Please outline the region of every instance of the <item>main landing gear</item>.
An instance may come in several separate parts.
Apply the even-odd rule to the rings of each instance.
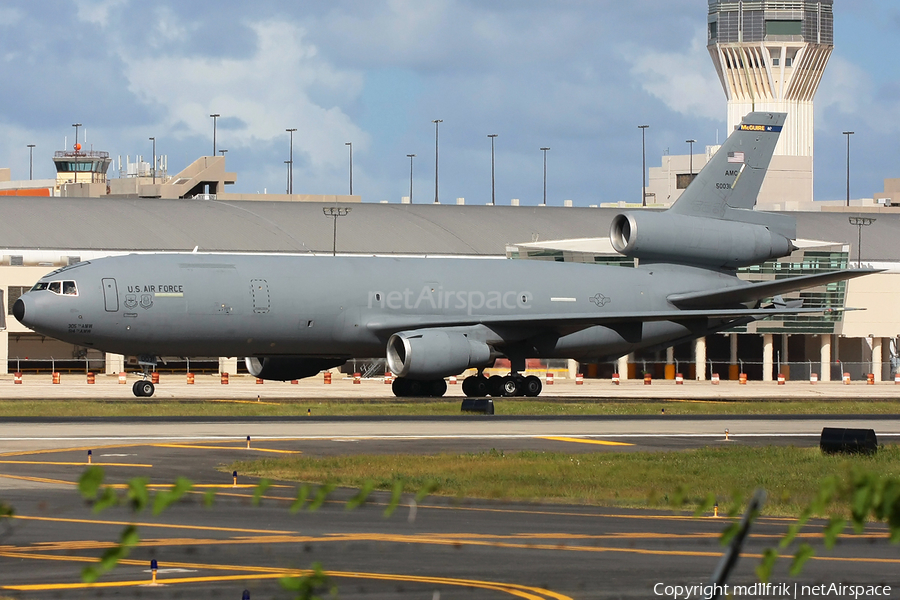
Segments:
[[[155,391],[155,386],[151,381],[147,380],[142,380],[134,383],[133,388],[133,392],[136,397],[149,397],[153,395]]]
[[[445,393],[447,389],[447,384],[443,378],[431,380],[415,380],[402,377],[396,377],[392,384],[392,390],[396,397],[442,397]]]
[[[480,372],[478,375],[467,377],[462,384],[462,391],[468,397],[481,397],[489,395],[493,397],[537,397],[542,390],[542,382],[537,376],[524,376],[517,374],[512,374],[508,376],[492,376],[488,379]]]

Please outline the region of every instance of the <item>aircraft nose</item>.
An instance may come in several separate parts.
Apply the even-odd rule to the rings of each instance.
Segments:
[[[20,297],[15,301],[13,308],[13,315],[20,323],[25,324],[26,307],[26,303],[24,299]]]

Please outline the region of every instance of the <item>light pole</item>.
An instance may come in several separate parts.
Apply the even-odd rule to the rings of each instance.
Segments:
[[[155,137],[150,137],[149,139],[152,143],[152,147],[153,163],[151,171],[152,175],[152,181],[155,186],[156,180],[156,146],[155,141],[156,143]]]
[[[295,128],[287,128],[285,131],[289,133],[290,137],[290,151],[287,192],[289,194],[293,194],[293,189],[292,185],[293,181],[293,132],[298,130]]]
[[[72,147],[75,148],[76,154],[78,150],[78,128],[82,126],[82,124],[80,123],[75,123],[72,125],[75,129],[75,146]]]
[[[439,130],[438,132],[439,124],[444,120],[438,119],[432,121],[435,125],[435,196],[434,203],[439,205],[438,184],[438,140]]]
[[[285,159],[284,163],[286,166],[287,173],[286,178],[287,178],[286,183],[286,194],[289,193],[290,188],[291,166],[291,161]]]
[[[488,134],[488,136],[491,140],[491,177],[492,199],[491,205],[495,205],[495,175],[494,152],[494,138],[498,137],[498,134]]]
[[[846,166],[846,206],[849,207],[850,205],[850,136],[856,132],[850,131],[844,131],[843,134],[847,136]]]
[[[693,161],[693,152],[692,148],[694,143],[696,143],[696,139],[689,139],[685,141],[689,144],[690,166],[689,170],[690,176],[690,181],[694,180],[693,179],[693,169],[692,165]]]
[[[877,218],[867,217],[849,217],[849,221],[851,225],[856,225],[858,228],[858,242],[857,247],[858,253],[857,268],[861,268],[861,231],[863,226],[868,226],[875,222]]]
[[[337,218],[340,217],[346,216],[351,212],[352,208],[334,207],[323,208],[324,215],[333,218],[334,223],[333,228],[333,256],[336,256],[336,230]]]
[[[543,201],[542,205],[546,206],[547,203],[546,200],[547,164],[547,152],[551,148],[547,147],[540,148],[543,153]]]
[[[413,160],[416,154],[408,154],[407,156],[410,160],[410,176],[409,197],[409,201],[411,205],[413,202]]]
[[[29,167],[29,179],[33,181],[33,149],[35,146],[35,144],[28,144],[27,146],[29,149],[30,154]]]
[[[349,147],[349,195],[353,196],[353,174],[352,151],[352,142],[346,142],[345,145]]]
[[[642,177],[641,200],[641,205],[646,207],[646,162],[645,139],[645,132],[649,125],[639,125],[638,128],[641,129],[642,137]]]
[[[221,115],[217,113],[208,115],[214,120],[214,126],[213,147],[213,151],[212,155],[214,158],[217,152],[216,149],[217,120]]]
[[[223,158],[228,151],[227,149],[220,149],[219,152]]]

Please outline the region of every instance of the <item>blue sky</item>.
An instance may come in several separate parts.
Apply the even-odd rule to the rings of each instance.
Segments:
[[[559,205],[567,198],[582,206],[640,197],[640,124],[647,124],[647,165],[658,165],[662,153],[686,154],[685,139],[695,138],[700,148],[725,137],[725,99],[705,46],[706,0],[557,1],[409,0],[350,0],[174,2],[61,0],[36,2],[5,2],[0,8],[0,166],[11,166],[13,179],[28,178],[28,143],[35,143],[35,177],[53,177],[51,154],[73,138],[72,122],[84,123],[88,146],[116,155],[151,155],[151,135],[174,173],[198,156],[212,152],[212,113],[219,113],[218,147],[227,149],[228,168],[239,173],[234,192],[284,192],[289,144],[285,128],[294,127],[295,193],[348,193],[348,142],[353,142],[354,191],[366,201],[397,201],[409,192],[409,154],[416,153],[414,202],[432,202],[434,195],[434,119],[443,119],[440,131],[440,198],[444,202],[484,203],[490,201],[490,133],[496,133],[496,186],[498,203],[539,204],[542,192],[542,146],[548,146],[548,202]],[[841,199],[845,193],[845,130],[852,129],[852,196],[869,197],[882,190],[883,178],[900,177],[900,67],[897,63],[900,6],[895,0],[835,0],[835,50],[816,98],[815,195],[818,200]]]

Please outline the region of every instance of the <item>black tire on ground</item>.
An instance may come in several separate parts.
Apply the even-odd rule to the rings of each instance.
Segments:
[[[521,387],[521,393],[528,397],[536,397],[542,392],[542,381],[536,376],[532,375],[524,378]]]
[[[503,395],[503,389],[504,377],[495,375],[487,379],[488,385],[488,389],[487,393],[495,397],[499,397]]]
[[[502,377],[501,392],[504,397],[512,397],[521,395],[520,388],[520,379],[512,376]]]
[[[488,395],[489,387],[489,382],[488,378],[481,376],[475,376],[471,385],[471,396],[476,397],[483,397]]]
[[[407,394],[407,380],[402,377],[398,377],[393,380],[392,385],[392,391],[396,397],[405,397]]]
[[[442,397],[446,393],[447,389],[447,382],[443,379],[438,379],[427,382],[427,386],[428,395],[432,397]]]
[[[155,389],[154,384],[149,381],[144,380],[138,382],[135,390],[139,392],[138,396],[146,397],[150,397],[154,395]]]
[[[142,392],[139,388],[139,385],[143,382],[139,381],[136,381],[133,385],[132,389],[133,393],[136,397],[142,397]]]
[[[426,396],[428,388],[425,381],[409,379],[407,379],[406,389],[408,397],[419,397]]]

